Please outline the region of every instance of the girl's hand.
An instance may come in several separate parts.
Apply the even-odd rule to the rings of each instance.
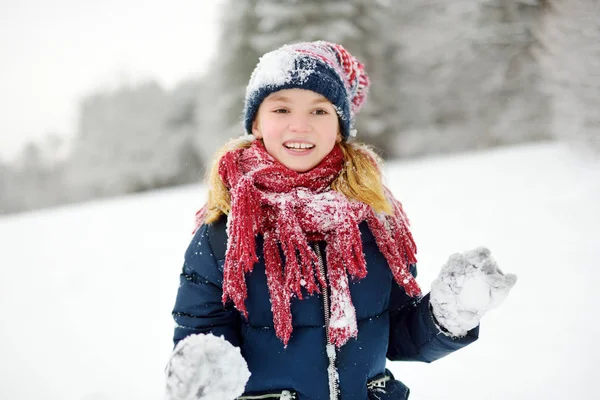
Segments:
[[[191,335],[180,341],[174,349],[166,370],[166,387],[165,400],[194,400],[233,399],[243,394],[246,382],[250,376],[247,365],[241,354],[239,349],[221,337],[217,337],[209,333]]]
[[[500,305],[516,282],[517,278],[515,274],[504,274],[498,267],[495,261],[491,258],[490,251],[483,246],[460,254],[453,254],[442,268],[437,279],[433,281],[431,288],[430,299],[433,315],[446,335],[457,337],[465,336],[467,332],[477,326],[481,318],[487,311]]]

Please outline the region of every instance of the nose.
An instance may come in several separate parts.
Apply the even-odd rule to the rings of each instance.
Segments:
[[[294,116],[290,121],[289,125],[288,127],[289,131],[297,133],[305,133],[310,131],[311,127],[309,123],[307,118],[303,116]]]

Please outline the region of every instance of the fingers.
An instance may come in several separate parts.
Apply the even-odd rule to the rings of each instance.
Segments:
[[[467,251],[463,253],[464,257],[472,264],[476,266],[480,264],[485,260],[491,258],[491,253],[489,249],[485,247],[481,246],[471,250]]]
[[[507,286],[510,290],[516,284],[517,280],[517,276],[514,274],[506,274],[505,277]]]
[[[498,278],[504,276],[504,274],[498,266],[496,261],[492,258],[490,250],[485,247],[481,246],[473,250],[467,251],[463,253],[464,258],[474,267],[482,271],[485,275],[489,276],[490,282],[493,286],[504,285],[505,280]],[[514,275],[506,281],[511,288],[516,282],[516,278]]]
[[[490,274],[485,275],[486,280],[491,287],[497,289],[510,289],[516,284],[517,278],[515,274],[502,274],[499,270]]]
[[[491,274],[502,273],[499,269],[495,261],[492,259],[490,250],[487,248],[482,246],[462,253],[455,253],[450,256],[447,262],[443,267],[440,276],[445,275],[455,276],[468,275],[474,271],[472,270],[481,270],[487,274]]]
[[[514,285],[516,284],[517,279],[516,275],[512,274],[509,274],[501,276],[502,280],[498,282],[496,286],[491,287],[491,301],[489,307],[491,309],[498,307],[505,299]]]
[[[445,277],[443,276],[456,277],[463,276],[467,270],[473,267],[467,258],[463,254],[457,253],[453,253],[449,258],[442,268],[440,272],[440,278]]]

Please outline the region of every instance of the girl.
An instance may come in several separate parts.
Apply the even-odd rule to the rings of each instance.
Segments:
[[[477,340],[480,316],[501,302],[517,279],[514,275],[503,275],[484,247],[451,257],[432,286],[431,293],[424,296],[416,281],[416,248],[403,207],[383,185],[378,157],[366,146],[347,140],[355,134],[354,119],[366,98],[369,81],[362,65],[340,45],[321,41],[284,46],[261,57],[247,85],[244,113],[246,133],[253,138],[238,139],[229,144],[218,157],[211,175],[208,203],[197,213],[198,227],[186,254],[173,316],[177,324],[174,337],[176,347],[169,366],[168,393],[172,399],[211,398],[238,399],[408,399],[409,389],[385,369],[386,359],[432,362]],[[231,371],[240,371],[225,354],[234,347],[238,349],[250,372],[249,380],[243,373],[242,391],[225,394],[223,372],[218,360],[226,357]],[[190,340],[208,335],[223,336],[227,346],[209,346]],[[199,386],[190,384],[193,380],[206,382]]]

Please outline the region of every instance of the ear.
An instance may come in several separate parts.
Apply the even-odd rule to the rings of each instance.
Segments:
[[[258,127],[258,123],[257,118],[255,118],[252,124],[252,132],[256,139],[261,139],[262,137],[262,136]]]
[[[342,139],[341,133],[338,131],[336,139],[336,143],[341,143]]]

